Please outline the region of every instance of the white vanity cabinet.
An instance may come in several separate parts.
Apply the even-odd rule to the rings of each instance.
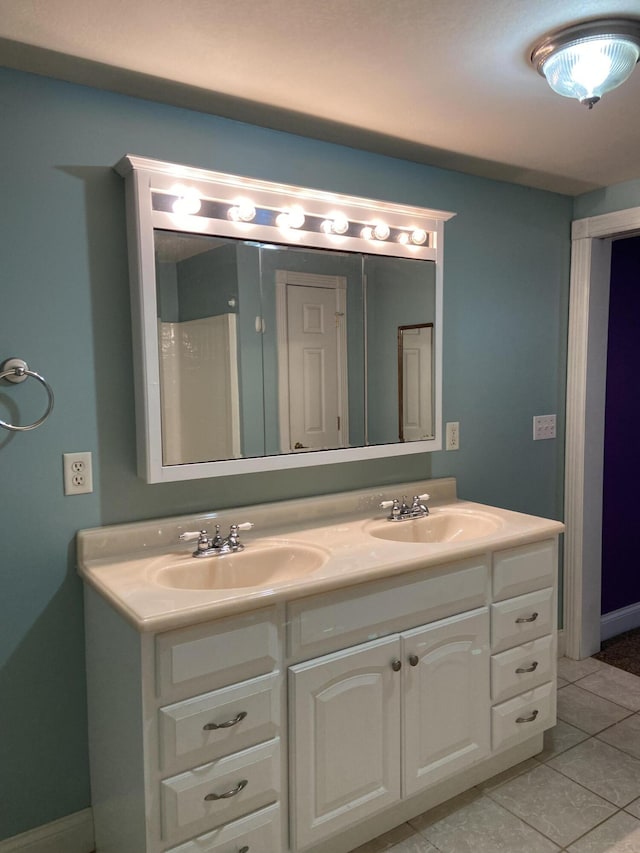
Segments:
[[[542,732],[556,723],[556,587],[557,547],[554,539],[496,552],[493,557],[492,588],[491,676],[492,708],[492,750],[497,751],[517,743],[524,738]]]
[[[489,672],[488,661],[489,615],[486,607],[290,667],[289,678],[292,786],[291,825],[295,850],[305,848],[458,771],[489,755]]]
[[[282,618],[274,607],[164,632],[137,634],[89,588],[86,597],[92,799],[96,834],[96,850],[103,853],[234,853],[244,849],[253,853],[271,853],[283,849],[281,802],[283,784],[282,735]]]
[[[542,732],[555,723],[557,539],[550,533],[512,547],[490,548],[456,559],[383,574],[350,585],[330,586],[304,598],[302,586],[255,610],[235,605],[233,614],[155,632],[136,628],[88,583],[85,588],[92,801],[98,853],[342,853],[542,750]]]

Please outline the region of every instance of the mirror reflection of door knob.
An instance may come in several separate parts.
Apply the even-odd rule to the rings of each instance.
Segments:
[[[301,443],[302,442],[297,441],[294,446],[294,449],[307,449],[309,448]]]

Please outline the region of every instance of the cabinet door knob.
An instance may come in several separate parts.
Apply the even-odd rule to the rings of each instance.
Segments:
[[[249,780],[241,780],[236,787],[221,794],[217,794],[213,793],[207,794],[204,798],[205,801],[215,801],[229,798],[239,794],[247,785]]]
[[[533,661],[529,666],[523,667],[518,667],[515,671],[516,675],[517,674],[529,673],[535,671],[538,665],[538,661]]]
[[[529,623],[533,622],[537,619],[539,614],[535,611],[531,616],[527,617],[519,617],[515,620],[516,624],[525,623]]]
[[[394,659],[391,664],[391,666],[394,672],[397,672],[401,670],[402,664],[400,660],[396,659]]]
[[[539,712],[537,709],[532,711],[530,715],[526,717],[519,717],[516,719],[516,723],[520,724],[534,721],[537,717]]]
[[[419,662],[419,659],[417,655],[413,654],[409,656],[408,661],[409,659],[409,664],[413,667],[417,666]]]
[[[206,731],[229,728],[237,724],[247,717],[247,712],[243,711],[238,713],[236,717],[221,723],[208,723],[203,726],[203,730]]]
[[[245,845],[239,849],[238,853],[249,853],[250,848],[249,845]]]

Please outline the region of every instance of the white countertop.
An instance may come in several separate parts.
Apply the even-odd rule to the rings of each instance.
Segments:
[[[559,535],[564,529],[563,523],[456,499],[454,479],[446,478],[243,508],[221,512],[178,517],[80,531],[77,538],[79,571],[84,580],[98,591],[139,631],[160,631],[263,607],[268,605],[462,559]],[[254,521],[254,529],[241,535],[247,552],[275,540],[281,543],[297,543],[321,549],[327,557],[322,567],[309,574],[280,581],[269,586],[228,589],[179,589],[161,585],[154,579],[162,562],[191,554],[195,544],[178,542],[180,532],[207,528],[211,534],[214,525],[220,522],[223,532],[230,522]],[[495,531],[481,537],[449,542],[417,543],[388,541],[371,536],[367,529],[386,515],[377,505],[384,498],[425,493],[432,495],[429,504],[434,517],[440,512],[489,513],[499,522]],[[212,557],[202,559],[224,561],[225,557]]]

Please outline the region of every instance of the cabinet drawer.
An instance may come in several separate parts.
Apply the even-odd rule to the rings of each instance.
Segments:
[[[491,634],[492,652],[498,652],[537,638],[552,633],[555,622],[553,611],[553,589],[549,588],[491,605],[491,617],[492,621]]]
[[[238,751],[276,736],[278,732],[280,709],[280,688],[278,675],[270,674],[164,707],[159,710],[160,754],[161,767],[163,771],[172,773]]]
[[[492,708],[492,750],[496,751],[511,746],[541,732],[555,724],[555,686],[549,682],[543,685],[500,704]]]
[[[280,784],[279,753],[280,746],[278,738],[269,742],[226,757],[165,780],[161,784],[162,836],[165,841],[176,842],[190,836],[204,832],[278,800]]]
[[[494,703],[501,702],[524,691],[554,679],[554,645],[552,636],[548,635],[491,657],[491,696]]]
[[[555,578],[556,548],[554,539],[500,551],[494,554],[493,565],[493,597],[496,601],[523,594],[546,587],[553,586]]]
[[[176,847],[172,847],[167,853],[235,853],[246,848],[251,853],[274,853],[281,850],[281,819],[278,805],[274,805],[221,827],[209,833],[202,835]]]
[[[432,569],[405,574],[342,591],[324,594],[290,603],[288,607],[289,633],[289,654],[294,659],[304,659],[354,645],[420,624],[484,606],[487,602],[489,566],[484,555],[470,560]]]
[[[156,639],[157,694],[166,698],[180,697],[200,693],[270,672],[277,667],[279,656],[278,648],[279,644],[278,631],[274,608],[219,620],[161,634]]]

